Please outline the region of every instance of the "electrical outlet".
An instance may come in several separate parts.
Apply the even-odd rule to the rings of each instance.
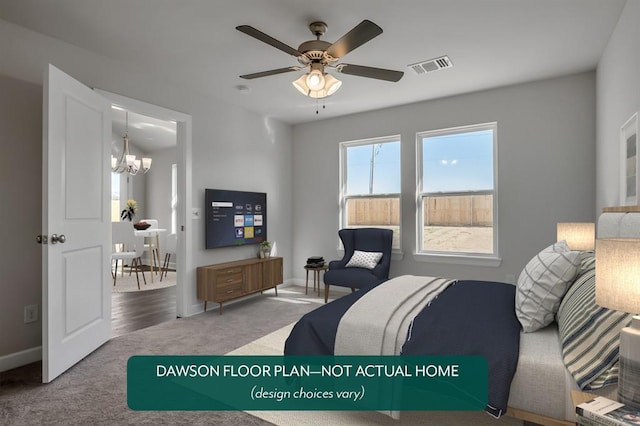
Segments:
[[[38,306],[39,305],[36,304],[32,305],[28,305],[24,307],[24,322],[25,324],[35,322],[38,320]]]

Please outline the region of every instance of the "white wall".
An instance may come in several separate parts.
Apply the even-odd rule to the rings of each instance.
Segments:
[[[635,112],[640,111],[640,1],[628,1],[599,63],[597,70],[597,155],[596,212],[600,213],[603,207],[620,205],[620,127]]]
[[[267,192],[269,199],[269,238],[278,242],[279,254],[284,257],[284,277],[290,279],[292,246],[290,226],[292,220],[291,127],[199,93],[185,91],[169,82],[156,80],[152,72],[135,70],[127,63],[119,63],[87,51],[0,20],[0,75],[31,82],[41,90],[44,68],[49,62],[87,85],[191,115],[192,119],[192,194],[194,207],[204,208],[204,188],[214,187]],[[10,138],[2,140],[0,159],[15,155],[16,151],[8,141],[23,141],[24,135],[38,133],[36,151],[28,163],[16,163],[3,171],[3,182],[20,183],[19,191],[14,188],[8,194],[24,194],[26,211],[21,211],[31,226],[16,226],[15,222],[2,221],[2,235],[11,242],[30,245],[40,226],[41,190],[32,188],[30,181],[38,176],[41,152],[41,113],[31,108],[23,113],[16,124],[8,123]],[[3,277],[2,284],[0,336],[0,362],[13,353],[41,344],[33,340],[23,341],[22,303],[41,303],[31,295],[41,293],[41,280],[34,278],[27,281],[6,281]],[[204,221],[187,219],[185,224],[193,242],[191,261],[196,266],[256,256],[256,246],[211,250],[204,249]],[[6,254],[3,250],[3,260],[38,276],[41,272],[39,263],[16,249]],[[202,306],[196,297],[195,271],[188,271],[189,280],[186,284],[186,302],[192,313],[199,312]],[[3,90],[0,103],[12,104],[20,101],[21,94]],[[6,291],[4,286],[11,284],[19,286]],[[29,165],[28,173],[24,173],[25,164]],[[24,126],[31,126],[28,132],[23,131]]]
[[[310,123],[294,126],[294,158],[293,178],[294,220],[293,231],[295,252],[293,258],[294,276],[303,278],[303,266],[308,256],[321,255],[328,259],[338,258],[338,190],[339,180],[338,159],[340,142],[380,136],[401,134],[402,188],[401,212],[403,261],[392,261],[390,274],[440,275],[455,278],[505,280],[508,275],[518,275],[528,260],[540,250],[555,241],[556,223],[563,221],[593,221],[595,200],[595,75],[591,72],[560,78],[536,82]],[[416,133],[421,131],[488,122],[498,122],[498,226],[500,254],[503,260],[500,267],[477,267],[418,262],[412,256],[416,246],[415,229]]]

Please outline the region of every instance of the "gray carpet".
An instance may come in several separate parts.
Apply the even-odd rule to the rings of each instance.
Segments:
[[[269,425],[272,424],[243,412],[223,411],[192,412],[188,411],[140,412],[129,410],[126,400],[126,364],[129,356],[144,354],[164,354],[169,355],[192,354],[196,355],[225,354],[297,320],[305,313],[320,305],[317,296],[314,303],[305,303],[299,298],[305,298],[304,289],[301,294],[294,294],[283,288],[279,290],[280,297],[275,298],[272,290],[262,295],[225,306],[223,315],[219,315],[217,310],[182,319],[178,319],[112,339],[68,371],[47,385],[41,384],[40,367],[36,364],[0,374],[0,425],[84,425],[93,424],[116,425],[139,424],[193,425],[217,424],[234,425]]]
[[[0,374],[0,425],[128,425],[132,424],[175,425],[293,425],[376,425],[381,426],[420,425],[457,426],[461,425],[506,426],[523,425],[521,421],[508,418],[493,420],[484,413],[408,413],[399,423],[376,412],[351,413],[317,412],[255,412],[256,417],[247,413],[235,411],[132,411],[126,405],[126,364],[129,356],[142,354],[191,355],[226,354],[230,352],[263,354],[274,353],[286,336],[285,326],[298,320],[302,315],[323,303],[318,296],[304,294],[304,287],[279,288],[279,298],[271,291],[259,296],[225,306],[223,316],[213,311],[182,319],[178,319],[114,338],[48,385],[41,384],[40,363],[35,364]]]

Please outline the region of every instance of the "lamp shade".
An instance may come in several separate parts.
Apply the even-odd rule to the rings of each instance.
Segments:
[[[593,223],[580,222],[576,223],[557,223],[557,237],[556,241],[560,241],[565,240],[570,250],[584,251],[585,250],[593,250],[595,243],[595,224]]]
[[[322,85],[318,90],[313,89],[307,84],[308,80],[308,76],[312,73],[308,73],[303,75],[291,83],[301,93],[306,96],[317,99],[321,99],[331,95],[337,91],[341,87],[342,82],[329,74],[322,74]]]
[[[329,74],[325,74],[325,84],[326,96],[330,96],[338,90],[342,84],[342,82],[336,78]]]
[[[604,238],[596,240],[596,272],[595,276],[596,292],[596,303],[603,307],[635,314],[640,313],[640,239],[630,238]]]

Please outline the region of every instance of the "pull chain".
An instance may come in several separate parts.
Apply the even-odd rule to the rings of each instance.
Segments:
[[[315,99],[316,103],[316,113],[318,116],[319,112],[318,98]],[[326,106],[324,98],[322,98],[322,108],[323,110],[326,109]]]

